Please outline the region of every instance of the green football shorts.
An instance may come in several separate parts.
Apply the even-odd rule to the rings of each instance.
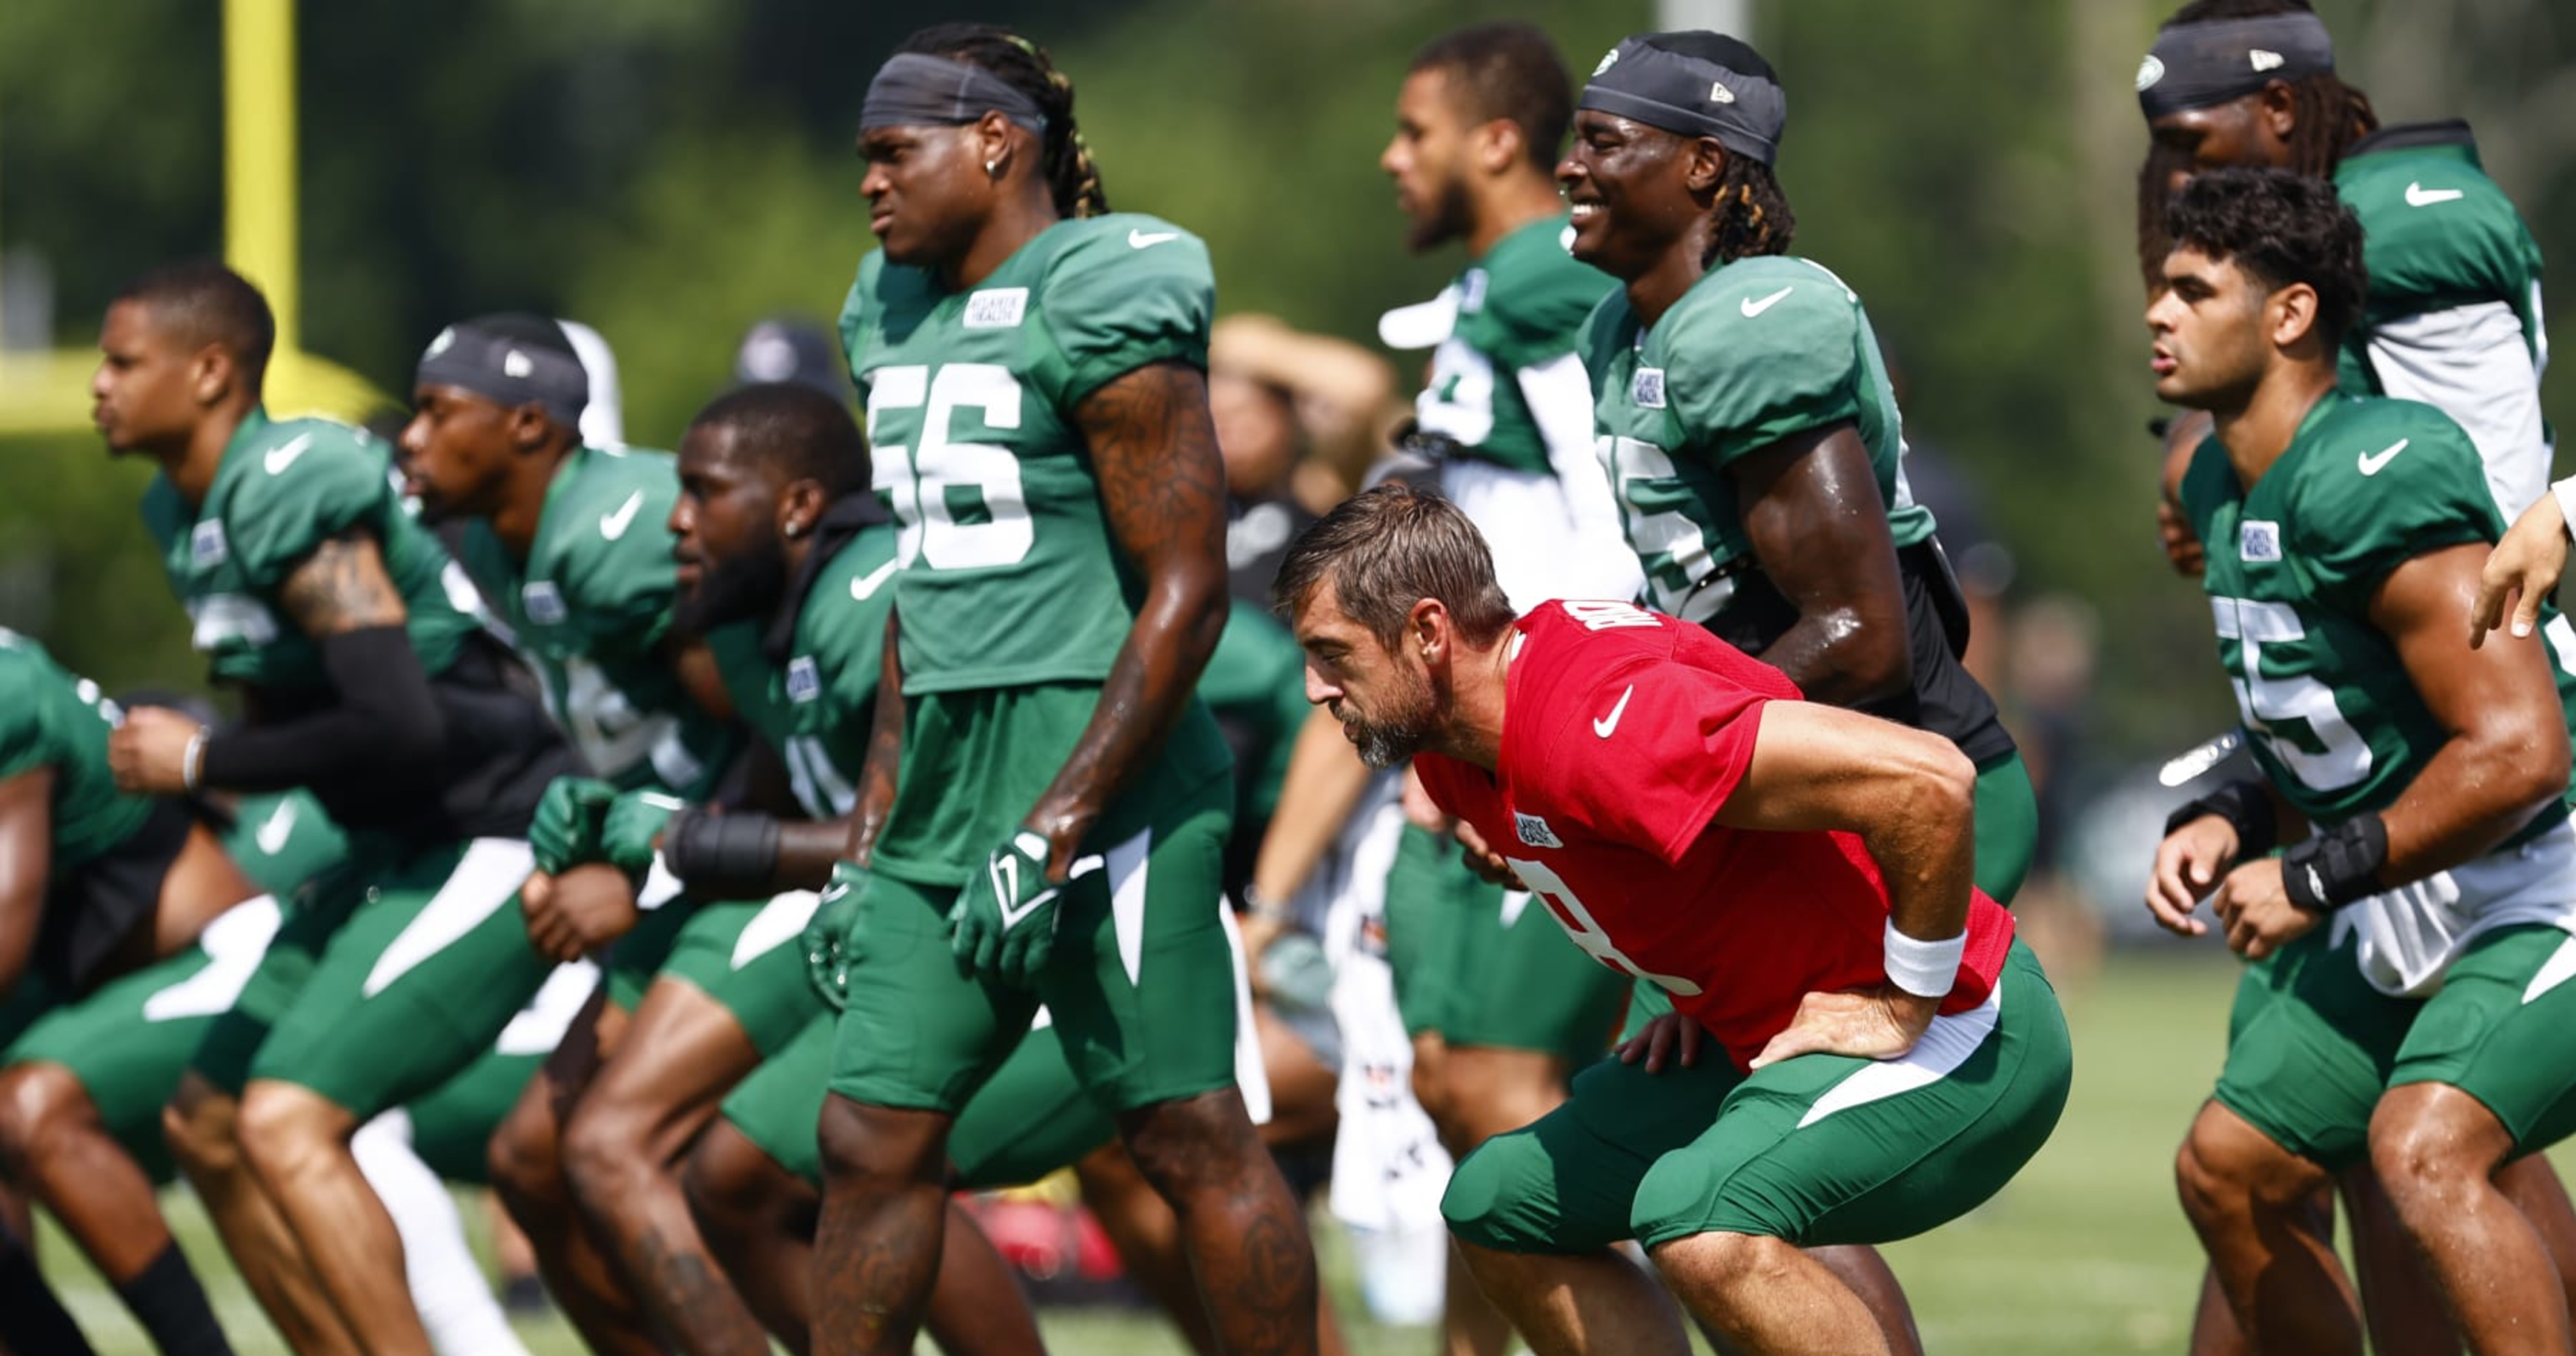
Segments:
[[[2370,986],[2355,963],[2353,939],[2334,946],[2331,926],[2321,927],[2285,947],[2231,1046],[2214,1095],[2219,1102],[2284,1148],[2334,1171],[2366,1159],[2371,1114],[2386,1088],[2430,1081],[2460,1088],[2493,1112],[2515,1138],[2516,1152],[2535,1152],[2576,1130],[2576,984],[2576,939],[2553,926],[2506,926],[2473,938],[2449,966],[2438,993],[2422,1000],[2391,997]],[[2251,969],[2240,986],[2239,1012],[2247,1011],[2246,986],[2258,985],[2263,973]]]
[[[1576,1076],[1568,1102],[1530,1126],[1490,1139],[1459,1164],[1442,1203],[1457,1238],[1494,1251],[1586,1253],[1632,1237],[1650,1246],[1700,1233],[1725,1232],[1782,1238],[1802,1246],[1893,1241],[1935,1228],[1986,1201],[2035,1154],[2054,1128],[2069,1091],[2072,1053],[2053,989],[2027,948],[2016,942],[1994,995],[1979,1009],[1937,1018],[1912,1053],[1893,1061],[1807,1054],[1747,1075],[1712,1047],[1694,1068],[1651,1073],[1611,1058]]]

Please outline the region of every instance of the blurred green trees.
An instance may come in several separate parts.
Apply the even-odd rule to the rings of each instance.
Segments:
[[[421,342],[450,318],[495,309],[544,309],[594,323],[620,352],[630,438],[667,446],[691,411],[728,381],[735,340],[755,318],[787,311],[829,320],[868,241],[850,146],[865,78],[904,30],[940,17],[1016,22],[1050,46],[1080,87],[1078,108],[1114,203],[1173,217],[1212,242],[1223,303],[1368,341],[1380,309],[1429,296],[1458,265],[1454,253],[1410,257],[1377,157],[1410,51],[1448,26],[1503,14],[1534,19],[1558,39],[1578,77],[1618,36],[1653,23],[1647,0],[1384,4],[1383,0],[1079,1],[890,7],[765,0],[340,0],[301,7],[305,334],[310,346],[399,393]],[[2148,526],[2154,459],[2130,234],[2132,173],[2143,142],[2129,82],[2167,0],[1888,4],[1881,0],[1755,0],[1755,40],[1781,68],[1793,105],[1780,175],[1800,214],[1799,246],[1857,288],[1909,374],[1908,426],[1984,492],[1989,527],[2014,550],[2021,590],[2073,590],[2107,616],[2102,694],[2116,743],[2153,750],[2195,738],[2230,710],[2208,663],[2205,609],[2164,571]],[[203,0],[113,0],[114,23],[81,0],[20,0],[0,8],[0,248],[41,257],[54,279],[56,340],[86,344],[105,296],[128,274],[167,257],[219,249],[218,7]],[[2555,262],[2576,261],[2576,19],[2539,0],[2327,0],[2348,75],[2376,92],[2390,121],[2469,112]],[[144,476],[81,438],[0,442],[0,622],[34,631],[104,682],[193,682],[199,674],[130,509]],[[2576,423],[2576,378],[2563,364],[2548,386],[2557,423]]]

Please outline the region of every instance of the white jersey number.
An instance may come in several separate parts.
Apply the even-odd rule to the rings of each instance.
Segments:
[[[2261,669],[2262,646],[2304,640],[2304,626],[2289,604],[2212,596],[2211,603],[2218,636],[2239,642],[2238,671],[2229,676],[2246,730],[2307,787],[2320,792],[2343,789],[2367,779],[2373,767],[2373,752],[2338,708],[2332,689],[2313,676],[2267,677]],[[2303,723],[2321,749],[2314,751],[2280,734],[2276,727],[2289,722]]]
[[[877,483],[888,495],[901,526],[900,557],[908,567],[917,559],[933,569],[970,569],[1012,565],[1026,556],[1034,542],[1034,525],[1027,508],[1018,458],[1004,446],[950,440],[951,423],[958,409],[978,410],[987,429],[1016,429],[1021,425],[1023,392],[1015,377],[1003,365],[953,362],[933,370],[923,365],[890,366],[871,372],[867,412]],[[919,447],[910,448],[877,440],[880,419],[885,411],[924,408]],[[954,487],[972,487],[988,515],[983,522],[958,522],[948,494]]]
[[[1617,949],[1563,879],[1541,862],[1512,858],[1506,858],[1522,882],[1547,905],[1548,911],[1579,947],[1605,966],[1654,984],[1677,996],[1695,996],[1703,992],[1699,985],[1681,977],[1650,973]]]

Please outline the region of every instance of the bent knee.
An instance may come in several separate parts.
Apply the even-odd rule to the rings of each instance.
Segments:
[[[2331,1181],[2324,1167],[2287,1149],[2248,1122],[2213,1102],[2204,1106],[2178,1150],[2175,1159],[2176,1189],[2187,1214],[2198,1221],[2239,1214],[2261,1205],[2286,1205],[2306,1202]]]
[[[646,1141],[648,1137],[636,1119],[613,1108],[578,1107],[563,1130],[560,1150],[562,1174],[577,1195],[587,1201],[604,1201],[632,1188],[635,1183],[652,1173],[656,1164]]]
[[[2512,1148],[2511,1137],[2491,1111],[2466,1093],[2438,1085],[2417,1083],[2391,1091],[2375,1109],[2369,1129],[2370,1160],[2390,1198],[2402,1205],[2420,1193],[2453,1191],[2466,1182],[2488,1180]]]
[[[1441,1200],[1441,1212],[1454,1238],[1471,1248],[1503,1253],[1560,1252],[1575,1250],[1557,1240],[1564,1222],[1545,1204],[1535,1186],[1547,1178],[1548,1163],[1529,1136],[1505,1135],[1488,1140],[1456,1164]]]
[[[45,1155],[60,1137],[97,1123],[97,1113],[85,1086],[70,1070],[52,1063],[26,1063],[0,1073],[0,1164],[23,1180],[33,1161]]]
[[[1660,1273],[1677,1281],[1688,1280],[1698,1290],[1713,1282],[1723,1287],[1741,1286],[1767,1289],[1790,1279],[1798,1264],[1796,1244],[1776,1236],[1729,1231],[1709,1231],[1675,1238],[1648,1248],[1648,1256]]]
[[[561,1204],[568,1191],[550,1117],[525,1115],[516,1109],[497,1126],[486,1145],[486,1164],[492,1187],[502,1197],[515,1218],[533,1206]]]
[[[681,1184],[686,1202],[703,1227],[726,1221],[747,1221],[774,1216],[802,1185],[730,1124],[719,1120],[702,1133],[682,1163]]]
[[[817,1146],[825,1182],[837,1186],[897,1189],[943,1178],[948,1118],[936,1113],[870,1106],[835,1093],[827,1097],[818,1123]]]
[[[356,1128],[349,1114],[322,1096],[300,1086],[272,1081],[256,1082],[241,1096],[234,1133],[245,1157],[264,1175],[301,1170],[323,1154],[345,1151],[345,1144]]]

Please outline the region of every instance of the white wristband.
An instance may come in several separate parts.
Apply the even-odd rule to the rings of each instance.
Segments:
[[[192,795],[201,789],[203,751],[209,736],[208,729],[201,727],[190,736],[183,750],[182,763],[182,778],[184,790]]]
[[[1890,982],[1898,988],[1917,997],[1946,998],[1955,985],[1967,938],[1965,931],[1952,938],[1938,941],[1920,941],[1898,930],[1891,917],[1886,926],[1884,939],[1885,967]]]

